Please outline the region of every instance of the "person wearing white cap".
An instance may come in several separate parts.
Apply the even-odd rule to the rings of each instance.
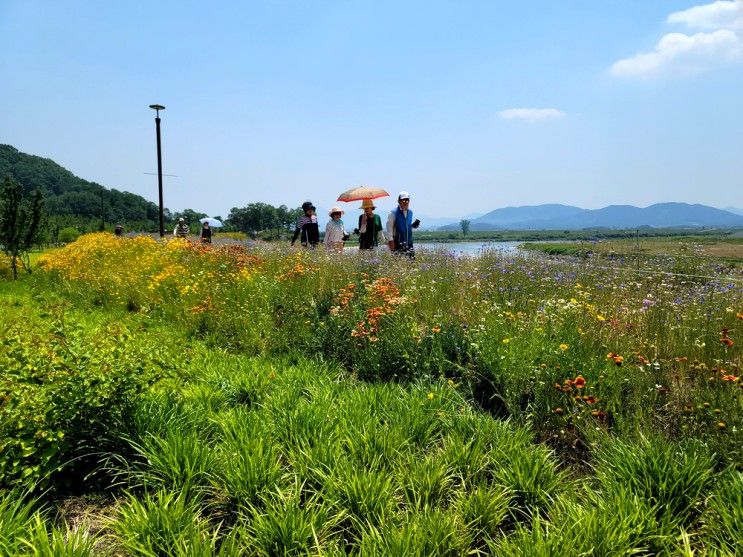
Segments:
[[[173,236],[180,238],[187,238],[190,232],[189,227],[184,218],[180,217],[178,222],[173,232]]]
[[[326,224],[324,243],[327,250],[342,252],[344,245],[344,241],[348,239],[349,235],[345,232],[344,224],[341,218],[344,213],[339,207],[335,206],[329,211],[330,221]]]
[[[398,195],[398,207],[390,213],[387,222],[387,230],[388,246],[393,252],[400,253],[404,253],[410,257],[414,257],[414,251],[412,231],[420,226],[420,221],[417,219],[413,220],[413,212],[409,208],[410,194],[406,191],[401,191]]]

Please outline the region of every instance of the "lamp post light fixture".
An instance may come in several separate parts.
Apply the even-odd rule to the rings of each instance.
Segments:
[[[165,109],[164,106],[157,104],[153,104],[148,106],[156,111],[156,129],[157,151],[158,177],[159,210],[159,233],[161,238],[165,236],[164,229],[164,212],[163,197],[162,174],[161,140],[159,111]]]

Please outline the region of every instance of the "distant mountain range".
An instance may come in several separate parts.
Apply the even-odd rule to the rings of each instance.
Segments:
[[[743,227],[743,211],[739,214],[730,211],[697,204],[675,203],[659,203],[641,209],[630,205],[612,205],[599,209],[591,210],[562,204],[548,204],[532,206],[508,207],[494,210],[478,218],[471,220],[471,230],[476,231],[501,230],[505,229],[516,230],[540,229],[547,230],[565,229],[570,230],[593,228],[636,228],[645,226],[659,228],[686,227]],[[438,228],[440,230],[459,230],[459,222]]]

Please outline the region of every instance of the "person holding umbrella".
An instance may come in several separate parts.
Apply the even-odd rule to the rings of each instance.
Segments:
[[[383,229],[380,216],[374,213],[375,207],[372,199],[364,199],[360,207],[364,212],[359,216],[358,223],[358,228],[353,231],[359,235],[359,250],[370,250],[378,246],[381,236],[381,243],[384,244],[386,240]]]
[[[316,208],[311,201],[307,201],[302,204],[303,215],[298,218],[296,228],[291,243],[293,247],[297,238],[301,236],[300,242],[305,247],[315,248],[319,242],[319,232],[318,219],[315,213]]]
[[[200,236],[201,238],[201,242],[207,244],[212,244],[212,231],[208,221],[204,221],[202,227]]]
[[[360,250],[369,250],[374,248],[379,244],[381,235],[381,242],[383,245],[386,241],[380,217],[374,214],[375,207],[373,200],[379,198],[389,196],[388,192],[382,188],[369,186],[356,186],[340,194],[338,201],[348,202],[357,201],[362,201],[361,209],[365,212],[359,217],[358,228],[354,229],[354,233],[359,235],[359,246]]]
[[[414,258],[414,251],[412,230],[419,227],[420,223],[418,219],[413,220],[413,212],[409,208],[410,196],[407,191],[401,191],[398,196],[398,207],[390,213],[387,222],[388,245],[391,251],[407,255],[411,258]]]

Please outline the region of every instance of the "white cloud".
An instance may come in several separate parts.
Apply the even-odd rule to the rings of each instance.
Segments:
[[[679,23],[684,24],[690,28],[696,29],[715,30],[720,29],[743,30],[743,0],[719,0],[712,3],[693,7],[689,9],[670,14],[667,19],[667,23]]]
[[[535,108],[511,108],[499,112],[498,115],[503,119],[513,119],[524,120],[532,122],[553,119],[557,119],[565,117],[565,113],[559,110],[552,108],[543,108],[539,109]]]
[[[704,30],[692,35],[681,33],[670,33],[663,36],[657,44],[653,52],[644,53],[617,61],[611,67],[611,74],[621,77],[653,77],[669,75],[686,75],[698,73],[734,61],[743,60],[743,35],[737,32],[743,30],[743,0],[718,0],[712,3],[696,6],[682,11],[671,13],[667,19],[668,23],[684,25],[689,28]]]
[[[651,77],[659,75],[677,75],[697,73],[718,64],[743,58],[743,44],[738,36],[731,30],[718,30],[711,33],[702,32],[692,35],[687,35],[680,33],[671,33],[664,36],[658,43],[654,52],[641,54],[615,62],[611,69],[612,75],[624,77]]]

